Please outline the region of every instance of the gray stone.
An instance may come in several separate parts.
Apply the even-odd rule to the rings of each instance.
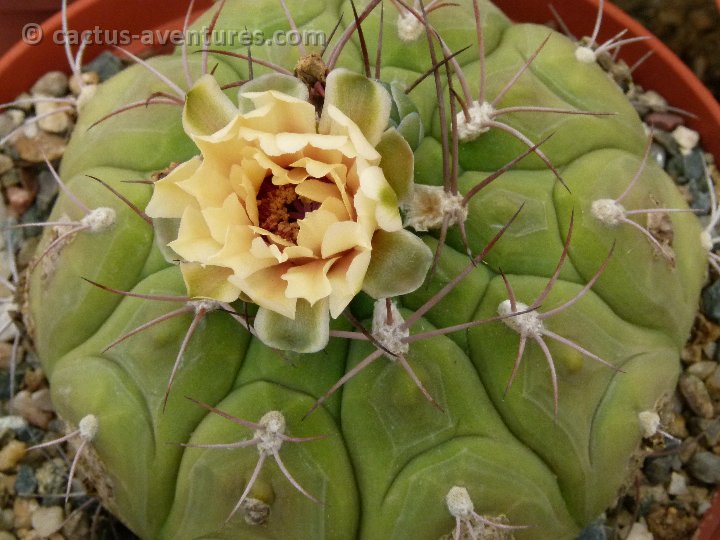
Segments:
[[[685,374],[681,376],[679,384],[683,396],[691,409],[695,414],[703,418],[712,418],[714,415],[714,406],[706,388],[702,380],[693,375]]]
[[[20,496],[30,496],[34,494],[37,488],[37,482],[33,470],[30,466],[21,464],[17,469],[17,474],[15,482],[15,492]]]
[[[703,150],[696,148],[686,155],[683,156],[684,176],[688,178],[692,181],[700,181],[706,185],[705,174],[705,160]]]
[[[720,483],[720,457],[710,452],[705,451],[696,453],[689,462],[688,469],[693,477],[702,482],[709,484],[715,484]]]
[[[35,476],[37,483],[37,493],[41,495],[55,495],[65,492],[67,483],[67,467],[63,459],[59,458],[55,458],[44,462],[35,472]]]
[[[715,323],[720,323],[720,280],[717,280],[704,289],[702,293],[702,310],[703,314]]]
[[[4,138],[14,130],[19,124],[16,123],[16,120],[9,110],[0,114],[0,138]]]
[[[696,363],[689,366],[686,371],[688,373],[696,376],[699,378],[704,380],[710,376],[715,370],[718,366],[717,362],[711,361],[701,361]]]
[[[709,377],[705,380],[705,384],[708,391],[710,395],[713,399],[720,399],[720,366],[717,367]]]
[[[655,457],[650,457],[646,458],[643,467],[643,471],[650,484],[657,485],[664,484],[670,480],[672,471],[682,468],[682,463],[677,453],[673,454]]]
[[[68,78],[63,72],[57,71],[51,71],[40,77],[30,90],[33,95],[41,95],[53,97],[64,97],[68,92]]]
[[[101,54],[92,61],[88,63],[83,67],[83,71],[90,72],[97,72],[101,82],[103,82],[119,72],[124,68],[121,60],[110,52],[106,51]]]
[[[681,156],[672,156],[668,159],[667,164],[666,171],[678,184],[683,185],[688,183],[689,179],[683,175],[684,171],[684,165],[683,160]]]
[[[575,540],[607,540],[612,531],[605,525],[605,519],[599,519],[585,527],[579,534]]]
[[[667,159],[667,153],[665,149],[660,145],[654,142],[651,146],[651,156],[658,165],[663,168],[665,167]]]

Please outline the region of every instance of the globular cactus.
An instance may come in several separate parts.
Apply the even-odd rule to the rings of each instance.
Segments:
[[[62,194],[49,220],[69,219],[78,230],[57,241],[68,227],[47,231],[29,279],[27,322],[50,380],[56,410],[72,427],[91,414],[97,422],[80,461],[108,507],[142,538],[414,538],[468,537],[571,538],[613,502],[629,472],[644,430],[639,419],[673,390],[707,262],[695,216],[656,210],[686,208],[668,177],[647,156],[647,136],[633,108],[598,65],[577,60],[576,44],[542,26],[514,24],[490,3],[366,3],[227,0],[194,24],[225,36],[245,28],[269,35],[293,27],[330,32],[345,12],[328,50],[317,47],[210,45],[134,65],[100,86],[83,109],[59,174],[88,211],[108,207],[102,226],[91,227],[71,197]],[[427,71],[428,76],[409,92],[408,87]]]

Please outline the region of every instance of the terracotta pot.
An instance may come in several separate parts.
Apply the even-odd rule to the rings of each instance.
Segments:
[[[57,11],[59,3],[57,0],[24,0],[22,3],[15,0],[0,0],[0,55],[4,54],[6,51],[20,39],[23,26],[29,22],[40,23],[51,16]],[[70,3],[75,0],[69,0]]]
[[[68,28],[77,32],[99,28],[104,31],[113,32],[127,31],[129,35],[138,35],[147,30],[157,30],[161,32],[173,29],[181,29],[189,0],[165,0],[158,2],[154,9],[149,9],[147,0],[124,0],[120,3],[107,0],[78,0],[68,7]],[[42,38],[39,43],[32,45],[20,41],[0,58],[0,103],[10,101],[22,92],[31,87],[38,77],[51,69],[65,69],[69,71],[63,46],[53,42],[53,35],[62,29],[60,13],[57,13],[41,25]],[[100,44],[92,44],[87,47],[84,57],[88,61],[108,47]],[[212,5],[212,0],[196,0],[194,10],[195,14],[199,14]],[[4,15],[0,15],[0,34],[10,33],[20,37],[16,30],[8,29]],[[135,41],[126,47],[134,53],[147,46]],[[30,4],[42,2],[47,4],[50,0],[30,0]],[[51,0],[57,8],[60,4],[60,0]]]

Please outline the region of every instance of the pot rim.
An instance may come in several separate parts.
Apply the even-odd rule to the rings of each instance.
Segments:
[[[148,9],[147,0],[123,0],[121,10],[115,3],[104,0],[77,0],[68,6],[68,29],[79,32],[98,28],[104,31],[128,31],[131,36],[138,35],[147,30],[158,31],[181,29],[188,6],[188,0],[163,0],[162,9]],[[0,88],[0,103],[9,102],[31,87],[39,77],[48,71],[44,66],[62,66],[61,71],[69,72],[64,46],[53,42],[53,36],[62,29],[62,19],[59,11],[40,25],[42,40],[34,45],[19,41],[0,58],[0,81],[4,82]],[[88,62],[109,47],[99,44],[89,44],[83,57]],[[196,0],[193,11],[194,19],[213,5],[211,0]],[[124,47],[134,53],[149,48],[136,40]],[[25,66],[19,70],[17,66]]]

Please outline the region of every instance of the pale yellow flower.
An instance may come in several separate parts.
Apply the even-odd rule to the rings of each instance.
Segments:
[[[372,256],[372,239],[376,231],[398,232],[402,227],[397,197],[380,167],[381,156],[356,124],[336,106],[326,103],[321,122],[317,121],[315,107],[307,101],[273,90],[240,94],[254,104],[254,110],[237,114],[225,127],[209,135],[191,134],[202,155],[181,164],[154,185],[154,193],[146,211],[152,218],[180,218],[178,237],[168,245],[183,259],[180,266],[191,295],[229,302],[242,298],[294,320],[300,299],[312,305],[325,301],[332,317],[338,317],[361,288]]]

